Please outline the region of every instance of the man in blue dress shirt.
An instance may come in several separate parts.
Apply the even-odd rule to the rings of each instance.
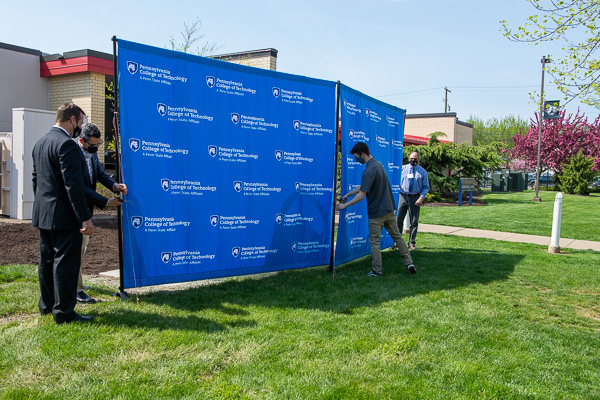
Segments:
[[[408,242],[410,250],[416,250],[416,239],[420,207],[423,203],[430,188],[427,171],[419,165],[419,156],[417,152],[412,152],[409,157],[409,163],[402,166],[400,195],[397,216],[397,223],[399,227],[403,226],[403,222],[408,211],[409,215],[410,225],[409,240]]]

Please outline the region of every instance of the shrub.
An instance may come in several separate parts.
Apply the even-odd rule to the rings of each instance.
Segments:
[[[592,169],[594,165],[594,161],[593,157],[588,157],[584,156],[582,151],[579,151],[576,155],[570,158],[568,164],[563,164],[563,171],[559,178],[559,186],[561,190],[568,194],[574,194],[587,195],[591,192],[589,188],[595,177],[596,173]]]

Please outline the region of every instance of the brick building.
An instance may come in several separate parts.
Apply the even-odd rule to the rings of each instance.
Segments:
[[[444,132],[447,136],[438,139],[442,142],[467,143],[472,146],[473,136],[473,125],[458,120],[456,113],[441,113],[437,114],[406,114],[404,133],[405,145],[418,144],[427,144],[428,140],[427,135],[436,132]]]
[[[105,142],[112,140],[114,136],[112,125],[112,102],[106,98],[107,86],[113,81],[113,55],[88,49],[49,55],[40,51],[7,44],[0,42],[0,67],[4,71],[0,78],[0,85],[3,89],[0,99],[0,132],[10,132],[12,128],[12,109],[20,107],[50,110],[55,110],[64,102],[71,101],[80,106],[87,115],[87,120],[97,125],[103,133]],[[272,70],[276,70],[277,50],[269,48],[214,56],[212,58],[244,65]],[[104,151],[98,151],[100,161],[110,163],[115,160],[104,160]]]

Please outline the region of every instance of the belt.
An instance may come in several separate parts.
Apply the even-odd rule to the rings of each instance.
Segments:
[[[403,194],[409,197],[421,196],[420,195],[420,193],[415,193],[417,194]]]

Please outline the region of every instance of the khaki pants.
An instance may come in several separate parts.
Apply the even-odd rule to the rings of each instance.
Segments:
[[[369,230],[372,260],[372,270],[380,275],[383,272],[382,267],[382,262],[380,244],[380,236],[382,228],[385,228],[394,240],[400,252],[400,254],[406,266],[412,264],[412,259],[406,244],[398,228],[395,212],[391,212],[383,217],[373,218],[369,218]]]
[[[90,236],[88,235],[82,235],[83,237],[81,249],[81,261],[80,265],[79,272],[77,287],[77,291],[78,293],[84,291],[84,285],[83,285],[81,269],[83,262],[83,258],[87,250],[88,244],[89,244]]]

